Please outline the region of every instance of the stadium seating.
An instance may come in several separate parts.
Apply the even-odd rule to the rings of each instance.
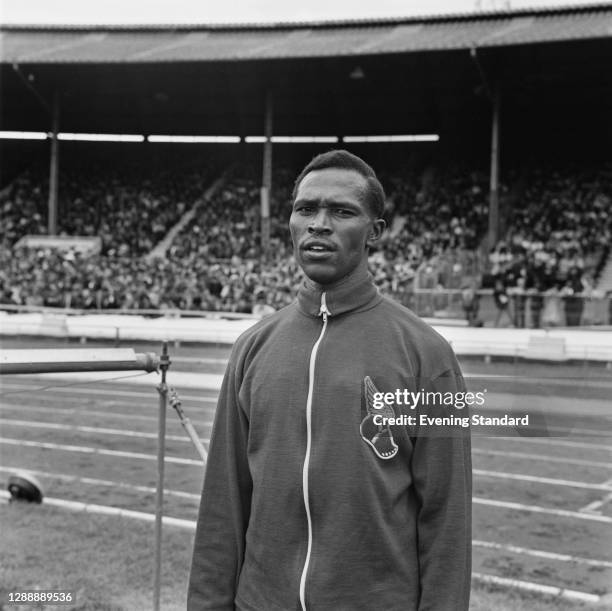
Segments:
[[[60,232],[70,235],[100,235],[103,241],[103,253],[91,257],[25,248],[11,250],[21,235],[46,233],[46,182],[35,169],[16,178],[0,195],[0,229],[2,236],[0,283],[1,303],[100,309],[111,308],[172,308],[250,312],[256,301],[278,308],[292,301],[301,276],[293,260],[287,226],[295,168],[282,168],[275,172],[271,208],[271,253],[265,261],[261,258],[259,215],[259,170],[249,165],[236,165],[209,200],[200,199],[216,173],[201,160],[188,166],[177,164],[150,165],[126,164],[119,170],[113,160],[89,160],[89,170],[83,171],[83,159],[60,177]],[[517,184],[501,189],[505,207],[509,210],[502,239],[483,260],[479,254],[487,226],[487,175],[454,167],[428,166],[381,175],[388,197],[385,215],[389,228],[370,260],[371,270],[382,291],[401,296],[417,287],[462,289],[467,278],[502,278],[507,289],[558,291],[562,296],[592,290],[595,282],[592,274],[612,236],[611,167],[540,169],[510,175]],[[163,258],[144,257],[192,206],[195,212],[170,244]]]

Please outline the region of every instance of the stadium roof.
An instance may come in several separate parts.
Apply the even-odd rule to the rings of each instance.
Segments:
[[[0,30],[0,62],[5,64],[122,63],[207,62],[392,55],[416,52],[505,47],[530,44],[612,38],[612,4],[607,3],[552,9],[535,9],[474,14],[380,20],[281,24],[130,26],[3,26]]]

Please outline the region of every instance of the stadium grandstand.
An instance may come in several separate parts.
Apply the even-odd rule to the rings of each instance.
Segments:
[[[496,426],[472,426],[472,611],[581,611],[612,608],[610,413],[612,351],[612,3],[390,19],[230,25],[0,25],[0,489],[1,531],[0,602],[16,591],[72,588],[70,609],[183,611],[205,466],[220,392],[236,338],[265,316],[293,301],[303,276],[294,259],[288,227],[295,177],[314,155],[335,148],[349,149],[371,163],[385,188],[385,232],[369,256],[369,268],[380,291],[413,309],[451,346],[466,380],[465,395],[487,393],[482,413]],[[295,392],[290,369],[273,366],[262,350],[258,353],[272,371],[269,382],[245,373],[265,393],[278,383]],[[349,386],[343,364],[354,352],[342,354],[329,376],[343,393]],[[528,419],[527,429],[500,421]],[[312,374],[322,334],[311,353]],[[386,341],[377,341],[381,354],[390,352]],[[411,369],[425,372],[419,356]],[[331,427],[323,435],[338,440]]]
[[[576,7],[369,21],[257,25],[2,27],[0,78],[2,83],[0,228],[1,236],[0,300],[4,307],[53,307],[85,309],[170,309],[251,312],[256,304],[279,308],[292,300],[299,279],[287,231],[293,176],[314,153],[341,146],[364,156],[382,174],[388,200],[385,214],[389,228],[370,265],[381,289],[426,315],[465,314],[470,324],[478,324],[478,293],[491,302],[484,324],[497,324],[509,298],[514,326],[609,324],[612,283],[612,158],[612,72],[601,69],[612,54],[612,7],[606,3]],[[99,239],[99,248],[89,254],[68,247],[84,237]],[[59,236],[53,248],[33,236]]]

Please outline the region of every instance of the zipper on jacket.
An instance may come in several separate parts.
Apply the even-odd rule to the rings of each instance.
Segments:
[[[310,561],[312,545],[312,519],[310,510],[309,497],[308,474],[311,450],[312,434],[312,405],[314,386],[315,363],[318,349],[326,330],[328,318],[330,314],[326,304],[326,294],[324,291],[321,296],[321,304],[318,316],[322,316],[323,324],[319,337],[312,349],[309,364],[309,379],[306,409],[307,443],[302,476],[304,503],[307,517],[308,533],[308,539],[307,552],[301,577],[299,594],[302,611],[307,611],[306,605],[305,594],[306,578]]]

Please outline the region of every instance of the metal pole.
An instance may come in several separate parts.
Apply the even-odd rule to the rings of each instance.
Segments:
[[[499,239],[499,139],[500,117],[500,107],[501,99],[499,86],[497,83],[493,96],[492,132],[491,147],[490,190],[489,207],[489,248],[493,248]]]
[[[50,373],[67,372],[118,371],[144,370],[148,372],[157,371],[161,362],[155,353],[135,353],[133,349],[64,349],[60,351],[53,349],[12,349],[6,350],[0,349],[0,374]]]
[[[48,196],[48,235],[53,236],[57,234],[58,196],[59,147],[58,137],[59,125],[59,93],[56,88],[54,95],[52,114],[52,131],[51,140],[50,163],[49,191]]]
[[[169,399],[171,407],[175,409],[182,425],[192,441],[204,463],[207,461],[207,452],[199,438],[195,429],[190,420],[185,414],[182,408],[182,405],[177,393],[174,389],[170,389],[170,395]]]
[[[265,118],[265,139],[263,155],[263,170],[261,194],[261,246],[263,255],[267,256],[269,250],[270,234],[270,200],[272,184],[272,146],[273,124],[273,95],[270,89],[266,95]]]
[[[155,527],[154,593],[153,610],[159,611],[160,607],[161,573],[162,538],[163,501],[164,485],[165,432],[166,428],[166,413],[168,390],[166,382],[166,373],[170,364],[168,352],[168,344],[165,340],[162,345],[162,352],[160,360],[161,381],[157,388],[159,396],[158,441],[157,468],[158,474],[156,496]]]

